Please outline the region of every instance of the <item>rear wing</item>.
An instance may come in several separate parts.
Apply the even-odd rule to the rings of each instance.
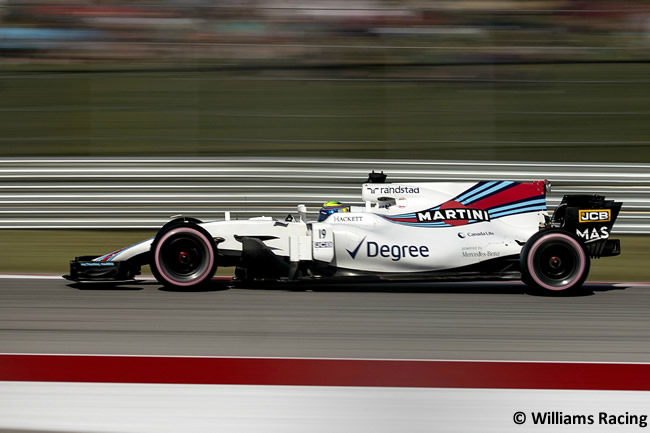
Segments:
[[[591,257],[612,256],[620,254],[620,241],[616,239],[609,239],[611,231],[620,211],[622,203],[611,200],[606,200],[604,196],[596,195],[565,195],[562,201],[554,213],[551,220],[551,226],[562,228],[574,234],[583,240]]]

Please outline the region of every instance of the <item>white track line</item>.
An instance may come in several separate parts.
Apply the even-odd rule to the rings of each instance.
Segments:
[[[53,274],[16,274],[8,273],[6,274],[0,274],[0,279],[12,279],[35,280],[65,280],[61,275]],[[144,276],[139,276],[136,281],[155,281],[155,277],[146,275]]]
[[[563,360],[526,360],[504,359],[457,359],[451,358],[447,359],[443,358],[380,358],[358,357],[312,357],[306,356],[302,357],[282,356],[243,356],[235,355],[231,356],[219,355],[171,355],[149,354],[124,354],[70,353],[49,353],[27,352],[0,352],[0,356],[36,356],[59,357],[84,357],[107,358],[170,358],[177,359],[181,358],[218,359],[253,359],[276,360],[312,360],[343,361],[386,361],[409,362],[446,362],[469,363],[487,363],[498,364],[502,363],[517,364],[574,364],[587,365],[591,364],[626,365],[649,365],[650,362],[634,361],[585,361]]]
[[[6,273],[4,274],[0,274],[0,279],[11,279],[34,280],[63,280],[62,275],[50,274],[38,274]],[[650,287],[650,282],[587,282],[586,285],[610,285],[614,287]],[[155,277],[146,275],[144,276],[139,276],[136,281],[155,281]],[[517,284],[519,282],[507,281],[501,282],[495,281],[494,284],[512,283]],[[443,282],[431,282],[435,285],[440,284],[446,284]],[[223,279],[219,277],[215,277],[215,279]],[[480,283],[486,283],[484,280]],[[455,282],[446,282],[450,284]]]
[[[39,280],[61,280],[63,279],[61,275],[39,274],[0,274],[0,279],[16,279]]]

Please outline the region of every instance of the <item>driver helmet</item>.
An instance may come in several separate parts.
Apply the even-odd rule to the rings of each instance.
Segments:
[[[328,218],[331,214],[339,212],[349,212],[349,207],[346,207],[341,203],[337,201],[329,201],[324,203],[322,207],[319,212],[318,221],[323,221]]]

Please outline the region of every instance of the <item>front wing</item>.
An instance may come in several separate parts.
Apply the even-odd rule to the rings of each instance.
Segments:
[[[135,277],[140,274],[140,265],[136,265],[131,261],[122,261],[100,262],[93,260],[101,256],[80,256],[70,261],[70,274],[62,276],[66,279],[77,282],[92,281],[120,282],[125,281],[133,281]]]

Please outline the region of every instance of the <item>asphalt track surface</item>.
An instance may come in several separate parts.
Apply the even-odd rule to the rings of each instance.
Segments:
[[[47,280],[2,278],[0,282],[0,351],[6,353],[100,354],[350,358],[650,362],[650,284],[588,284],[583,296],[532,296],[525,293],[524,286],[518,283],[426,283],[321,286],[309,291],[292,291],[285,288],[228,289],[226,282],[217,282],[208,290],[197,292],[176,292],[167,290],[154,282],[112,287],[89,285],[76,287],[63,280]]]

